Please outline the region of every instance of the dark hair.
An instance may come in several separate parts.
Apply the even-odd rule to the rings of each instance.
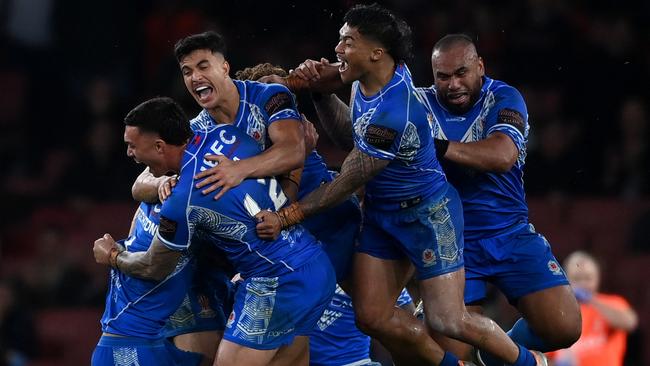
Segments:
[[[371,38],[381,43],[387,50],[397,63],[403,63],[409,61],[412,57],[412,31],[406,22],[396,16],[389,10],[375,3],[371,5],[365,5],[359,4],[350,9],[345,15],[343,20],[350,26],[356,28],[363,36]]]
[[[174,53],[177,60],[179,62],[186,56],[196,50],[208,49],[213,53],[221,53],[225,58],[226,52],[226,45],[224,37],[215,31],[207,31],[205,32],[191,35],[181,39],[174,45]]]
[[[235,74],[236,79],[241,80],[251,80],[255,81],[265,76],[272,75],[277,75],[281,77],[285,77],[289,74],[282,67],[274,65],[270,63],[262,63],[252,67],[248,67],[242,70],[237,71]]]
[[[185,144],[189,138],[194,134],[190,127],[189,121],[181,107],[173,99],[166,97],[157,97],[148,100],[133,108],[126,116],[124,120],[125,125],[130,126],[137,127],[144,132],[157,133],[163,141],[169,144],[179,146]]]
[[[475,45],[471,37],[465,34],[459,33],[454,34],[450,34],[446,35],[436,42],[433,48],[432,53],[437,50],[444,51],[448,50],[454,46],[459,45],[472,45],[475,49]]]

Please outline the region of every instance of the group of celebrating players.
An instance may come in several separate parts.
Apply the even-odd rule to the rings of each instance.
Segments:
[[[267,63],[243,70],[231,80],[224,39],[213,31],[192,35],[177,41],[174,50],[187,89],[203,110],[191,121],[175,101],[162,97],[150,99],[132,109],[124,119],[127,155],[148,168],[134,182],[133,197],[140,202],[128,238],[117,242],[107,233],[93,245],[96,262],[112,266],[101,337],[92,358],[92,365],[380,365],[369,356],[370,337],[382,346],[396,365],[546,365],[545,352],[567,347],[580,338],[581,312],[565,275],[545,239],[529,224],[522,179],[529,125],[525,102],[517,89],[485,75],[484,65],[470,37],[450,33],[435,44],[431,57],[434,86],[415,88],[406,61],[411,57],[410,27],[388,10],[375,4],[354,6],[345,14],[335,50],[338,62],[307,60],[288,73]],[[349,151],[339,172],[331,172],[315,149],[318,136],[313,126],[297,109],[295,94],[309,92],[323,128],[337,145]],[[494,284],[523,315],[507,333],[480,312],[488,281]],[[421,306],[421,317],[416,317],[406,285],[410,283]],[[351,83],[351,102],[342,102],[334,92]]]

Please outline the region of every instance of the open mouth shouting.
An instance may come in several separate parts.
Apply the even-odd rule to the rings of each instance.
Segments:
[[[207,101],[211,96],[213,93],[213,89],[211,86],[207,85],[201,85],[194,88],[195,93],[198,97],[199,101],[203,103]]]

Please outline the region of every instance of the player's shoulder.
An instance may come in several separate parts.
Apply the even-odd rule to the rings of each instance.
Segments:
[[[519,90],[503,81],[489,78],[490,77],[485,77],[485,82],[487,85],[487,89],[492,93],[493,93],[496,99],[512,99],[517,100],[523,102],[523,97]]]
[[[206,129],[213,125],[214,125],[214,121],[210,115],[207,110],[203,109],[199,114],[190,120],[190,127],[194,132]]]
[[[291,94],[290,90],[285,86],[281,84],[273,83],[264,83],[248,80],[243,81],[234,81],[238,83],[245,89],[248,101],[256,101],[262,99],[267,99],[276,94],[281,93]]]

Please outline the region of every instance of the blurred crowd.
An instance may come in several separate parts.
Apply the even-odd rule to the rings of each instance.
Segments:
[[[33,344],[31,310],[60,306],[102,306],[106,283],[105,270],[94,265],[90,249],[93,240],[110,229],[126,234],[133,205],[129,200],[131,184],[142,168],[125,156],[122,119],[131,106],[155,95],[167,95],[179,100],[190,116],[199,111],[184,87],[172,49],[177,38],[212,28],[224,34],[229,44],[228,58],[233,72],[264,61],[290,68],[307,58],[333,58],[342,15],[356,1],[262,2],[257,1],[163,0],[128,1],[124,0],[0,0],[0,160],[4,174],[0,184],[0,345],[0,365],[12,356],[14,361],[34,356],[35,349],[20,345]],[[580,197],[606,197],[632,201],[650,198],[650,90],[650,24],[650,1],[634,0],[613,4],[609,1],[570,2],[537,0],[489,2],[469,1],[390,0],[381,2],[405,18],[414,29],[414,59],[409,64],[417,85],[431,85],[430,52],[435,41],[447,33],[465,32],[475,39],[489,76],[509,82],[523,93],[528,106],[531,129],[525,177],[527,196],[560,199]],[[649,214],[641,215],[629,245],[647,251]],[[334,168],[340,163],[341,156],[322,133],[319,149]],[[300,101],[312,121],[308,101]]]

